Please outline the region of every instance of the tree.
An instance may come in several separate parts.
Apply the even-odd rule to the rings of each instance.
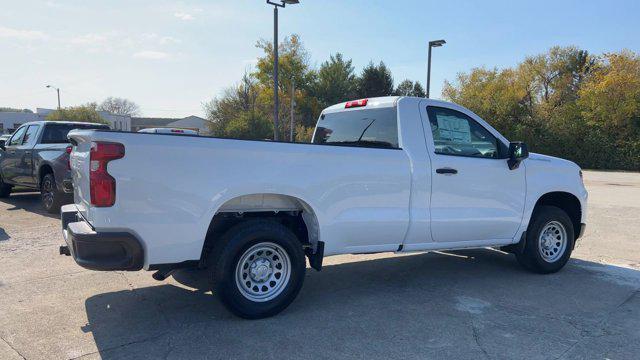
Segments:
[[[424,90],[421,84],[416,81],[415,83],[407,79],[400,83],[396,89],[394,95],[401,96],[426,97],[426,95]]]
[[[356,92],[357,88],[356,77],[354,73],[354,68],[351,60],[345,60],[340,52],[334,55],[331,55],[329,60],[324,62],[319,69],[317,79],[312,93],[317,97],[322,107],[326,107],[335,104],[357,97]]]
[[[269,121],[263,106],[259,103],[260,89],[253,75],[246,72],[245,73],[240,83],[233,87],[226,89],[221,97],[216,98],[204,105],[207,117],[210,121],[210,129],[213,136],[238,138],[247,139],[265,139],[272,135],[265,135],[264,130],[266,126],[263,121]],[[269,130],[273,131],[272,124]]]
[[[104,111],[108,112],[112,114],[126,116],[136,116],[140,115],[140,110],[139,106],[135,103],[129,100],[122,98],[108,97],[97,107],[97,111]]]
[[[640,170],[640,58],[637,54],[627,51],[595,57],[575,47],[554,47],[546,53],[527,58],[514,68],[498,69],[476,68],[467,73],[459,73],[455,82],[445,82],[443,97],[468,108],[490,123],[507,138],[526,141],[532,150],[573,160],[583,167]]]
[[[578,102],[583,116],[589,123],[600,128],[608,128],[612,131],[623,132],[628,136],[640,134],[640,56],[626,50],[619,53],[605,54],[603,60],[598,68],[580,89]]]
[[[108,124],[108,122],[101,118],[96,109],[97,107],[96,103],[89,103],[84,105],[72,107],[69,107],[54,111],[47,115],[46,120],[53,121],[65,121],[82,122],[99,123]]]
[[[381,61],[377,67],[371,61],[364,69],[358,80],[358,93],[359,97],[364,98],[386,96],[393,95],[394,91],[393,80],[392,76],[386,65]]]

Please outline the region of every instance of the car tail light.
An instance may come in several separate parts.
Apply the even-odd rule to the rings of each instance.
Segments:
[[[184,130],[176,129],[172,129],[171,132],[174,133],[184,133]]]
[[[71,146],[67,146],[65,152],[66,150],[67,158],[67,169],[70,170],[71,168],[70,158],[73,147]]]
[[[346,103],[345,108],[363,107],[367,105],[368,101],[368,99],[359,99],[361,100],[350,101]]]
[[[107,172],[107,165],[110,161],[123,158],[125,154],[125,148],[123,144],[106,142],[92,142],[90,153],[90,189],[91,205],[98,207],[109,207],[114,205],[116,197],[116,180]]]

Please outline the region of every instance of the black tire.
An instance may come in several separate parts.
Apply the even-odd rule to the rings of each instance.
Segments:
[[[0,176],[0,198],[8,198],[10,195],[13,186],[8,184],[4,183],[1,174]]]
[[[256,219],[245,221],[231,228],[217,242],[211,252],[209,259],[209,272],[208,276],[214,295],[218,296],[227,309],[238,316],[247,319],[256,319],[269,317],[280,313],[295,299],[303,284],[306,268],[306,263],[302,245],[293,232],[284,226],[274,221]],[[278,283],[280,291],[275,297],[261,301],[255,301],[244,295],[241,290],[242,285],[238,283],[236,271],[240,269],[239,261],[252,259],[244,257],[252,250],[270,243],[278,245],[279,249],[274,251],[285,251],[289,261],[290,272],[287,280]],[[266,287],[277,282],[265,280],[262,291],[272,291]],[[276,276],[278,270],[269,262],[268,267],[274,271],[267,273]],[[251,265],[263,259],[256,257]],[[241,276],[253,276],[248,273]],[[268,276],[264,273],[260,276]]]
[[[554,206],[541,206],[534,211],[527,231],[525,248],[522,253],[516,253],[517,260],[524,267],[533,272],[544,274],[555,273],[564,267],[568,261],[571,255],[574,246],[575,236],[573,224],[566,212],[561,209]],[[541,236],[546,229],[549,240],[544,240]],[[559,240],[562,236],[566,236],[566,241]]]
[[[47,173],[43,178],[40,185],[41,197],[42,204],[44,209],[49,213],[54,214],[59,212],[61,207],[62,203],[63,194],[57,190],[55,179],[53,174]]]

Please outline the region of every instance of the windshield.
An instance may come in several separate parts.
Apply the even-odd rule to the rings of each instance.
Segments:
[[[99,124],[94,124],[90,125],[84,124],[46,124],[41,143],[45,144],[60,143],[69,143],[67,135],[71,130],[76,129],[109,129],[107,125]]]
[[[371,147],[388,148],[398,148],[398,133],[396,109],[394,106],[390,108],[366,109],[362,109],[323,114],[318,121],[313,140],[315,144],[337,145]]]

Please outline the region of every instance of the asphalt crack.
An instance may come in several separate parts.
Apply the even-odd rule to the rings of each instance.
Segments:
[[[2,337],[0,337],[0,339],[20,357],[26,360],[26,357],[21,354],[18,350]]]
[[[96,354],[104,355],[106,353],[132,345],[142,344],[147,342],[156,340],[165,336],[170,332],[166,331],[155,336],[139,340],[133,341],[127,343],[112,347],[103,349],[99,349],[95,351],[89,353],[83,354],[77,357],[71,358],[68,360],[75,360],[79,359]]]
[[[473,337],[475,342],[477,346],[483,353],[485,357],[485,358],[489,359],[491,358],[490,356],[483,346],[481,345],[479,335],[478,329],[473,321],[471,323]]]
[[[585,340],[610,335],[607,331],[604,325],[605,325],[614,312],[631,301],[634,297],[640,293],[640,289],[636,289],[622,302],[606,314],[604,318],[594,327],[602,333],[599,335],[593,335],[587,332],[580,334],[580,338],[568,349],[555,359],[557,360],[565,358],[574,349]]]

